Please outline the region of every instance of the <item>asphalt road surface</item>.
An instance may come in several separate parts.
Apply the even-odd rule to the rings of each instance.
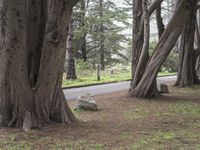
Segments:
[[[65,89],[64,92],[65,96],[67,100],[71,100],[75,99],[79,96],[83,95],[87,93],[92,93],[94,95],[108,94],[109,93],[122,91],[127,90],[130,88],[130,81],[123,81],[125,82],[120,82],[107,84],[91,86],[87,87],[74,88],[70,89]],[[157,82],[160,83],[164,83],[168,82],[175,81],[177,77],[175,76],[166,76],[164,77],[157,77]]]

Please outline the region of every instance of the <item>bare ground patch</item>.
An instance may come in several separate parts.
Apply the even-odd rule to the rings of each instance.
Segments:
[[[170,88],[171,94],[170,94],[154,99],[143,100],[134,98],[129,98],[126,91],[97,96],[95,98],[97,102],[99,110],[96,112],[74,112],[80,121],[79,125],[68,127],[65,125],[54,124],[39,130],[33,130],[27,133],[21,132],[20,130],[11,128],[0,128],[0,149],[8,149],[13,150],[20,149],[36,149],[40,150],[49,149],[56,149],[60,150],[64,149],[69,150],[99,150],[103,149],[124,150],[159,149],[174,150],[178,149],[189,150],[200,150],[200,88],[199,86],[185,89]],[[75,102],[70,100],[69,104],[73,108]]]

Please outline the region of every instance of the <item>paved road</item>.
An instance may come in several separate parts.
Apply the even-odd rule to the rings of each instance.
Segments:
[[[130,88],[130,81],[126,81],[122,82],[112,83],[108,84],[100,85],[85,87],[69,89],[64,90],[64,93],[67,100],[71,100],[75,99],[79,96],[89,92],[90,93],[92,93],[94,95],[98,95],[110,93],[115,92],[127,90]],[[175,81],[176,80],[176,76],[167,76],[163,77],[158,77],[157,80],[158,83],[165,82]]]

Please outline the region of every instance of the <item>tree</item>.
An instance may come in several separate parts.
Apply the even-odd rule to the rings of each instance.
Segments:
[[[152,88],[154,85],[154,81],[161,66],[164,62],[175,44],[177,40],[184,28],[190,16],[192,9],[196,2],[195,0],[190,1],[190,2],[186,0],[179,0],[177,3],[177,7],[175,12],[172,18],[166,28],[160,39],[152,56],[147,65],[143,75],[137,85],[133,88],[131,90],[129,93],[132,96],[134,96],[142,98],[146,98],[152,95]]]
[[[20,0],[10,1],[6,0],[2,0],[1,4],[0,35],[1,38],[0,43],[1,48],[0,53],[0,70],[1,74],[0,79],[0,122],[2,126],[21,127],[25,130],[28,130],[32,128],[37,128],[53,122],[64,122],[69,124],[77,121],[75,117],[66,103],[64,95],[61,87],[63,70],[65,59],[67,31],[67,26],[69,22],[72,11],[72,8],[78,0],[48,0],[50,1],[42,0],[27,0],[29,1]],[[31,71],[33,66],[31,64],[36,61],[38,63],[37,67],[38,73]],[[30,72],[34,72],[34,84],[32,84]],[[32,52],[39,53],[36,60]],[[31,22],[36,22],[33,26],[30,27]],[[33,30],[40,30],[33,34]],[[37,40],[38,38],[42,40]]]
[[[149,59],[149,29],[149,17],[153,12],[155,9],[161,5],[162,0],[159,1],[157,0],[153,2],[149,9],[147,9],[147,5],[146,1],[133,0],[133,37],[132,46],[133,44],[132,53],[132,77],[131,86],[129,90],[129,95],[132,96],[132,92],[133,90],[137,85],[141,79],[142,76],[145,71],[145,69]],[[156,80],[154,80],[153,83],[151,94],[151,96],[157,96],[159,93],[156,86]]]
[[[183,32],[181,36],[181,45],[179,53],[179,58],[178,73],[177,80],[175,84],[177,86],[184,87],[189,86],[200,83],[196,71],[196,61],[198,56],[195,52],[199,50],[194,50],[194,43],[195,31],[196,13],[196,5],[194,5],[191,12],[190,16],[191,16],[187,23]]]
[[[73,48],[75,52],[75,56],[77,59],[81,59],[85,62],[87,61],[87,57],[86,42],[87,31],[88,25],[86,21],[86,14],[89,3],[89,0],[82,0],[74,7],[72,17],[74,21],[75,36],[73,40]]]
[[[78,60],[82,58],[81,46],[84,41],[82,37],[86,37],[86,43],[87,63],[93,65],[98,64],[102,64],[102,68],[107,65],[111,66],[117,63],[122,62],[128,62],[129,59],[126,56],[126,47],[131,39],[128,36],[124,34],[124,30],[127,30],[128,27],[130,27],[130,23],[127,20],[128,17],[127,12],[128,12],[127,8],[123,7],[122,8],[118,6],[110,0],[106,0],[102,1],[98,0],[85,0],[85,7],[84,16],[82,19],[82,11],[81,9],[82,3],[77,4],[74,10],[74,22],[75,26],[74,46],[76,53],[75,55]]]
[[[73,44],[74,31],[73,26],[73,18],[71,18],[68,28],[69,29],[68,33],[67,42],[67,66],[66,79],[70,79],[73,80],[77,79],[75,67],[74,53]]]
[[[103,0],[99,0],[99,4],[100,4],[99,8],[100,22],[100,44],[101,42],[100,47],[100,58],[101,70],[105,70],[105,61],[104,57],[105,53],[105,47],[104,42],[105,44],[104,30],[103,15],[104,15],[103,8]]]
[[[199,10],[198,8],[197,13],[198,18],[196,18],[195,27],[195,48],[196,48],[200,47],[200,14],[199,16],[200,12],[200,8]],[[197,57],[198,55],[196,65],[196,71],[199,78],[200,76],[200,58],[198,54]]]

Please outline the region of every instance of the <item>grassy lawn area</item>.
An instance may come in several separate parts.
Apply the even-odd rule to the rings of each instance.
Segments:
[[[85,112],[75,112],[76,117],[80,120],[80,125],[68,127],[70,126],[56,124],[37,130],[33,130],[27,133],[22,132],[17,129],[7,128],[0,128],[0,150],[42,150],[46,149],[53,150],[171,150],[200,150],[200,99],[199,101],[200,93],[200,86],[195,86],[191,88],[181,89],[171,87],[170,90],[172,93],[153,99],[146,100],[127,97],[127,92],[120,92],[103,95],[95,97],[99,110],[96,112],[83,111]],[[75,101],[69,101],[70,108],[74,108]]]
[[[72,86],[83,85],[88,84],[101,83],[115,81],[119,81],[131,79],[131,72],[126,70],[122,71],[116,70],[113,71],[115,72],[111,75],[108,70],[104,71],[101,71],[101,79],[99,82],[97,79],[97,73],[93,71],[88,71],[81,73],[78,74],[78,79],[76,80],[66,80],[64,74],[63,81],[63,87]],[[174,75],[177,73],[161,72],[157,75],[161,76],[170,75]]]

